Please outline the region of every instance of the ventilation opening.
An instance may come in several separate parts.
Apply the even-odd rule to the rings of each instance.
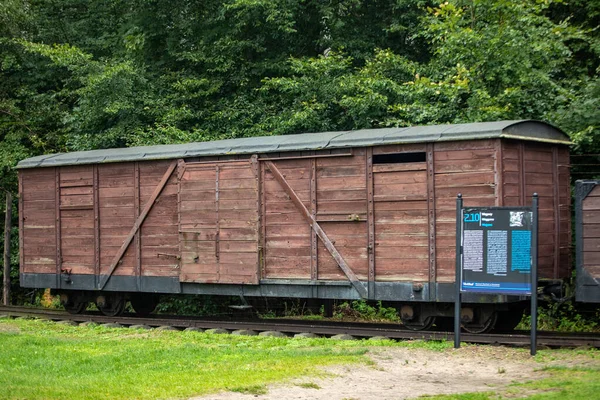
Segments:
[[[373,164],[380,164],[401,163],[405,163],[426,162],[426,152],[411,152],[409,153],[380,154],[373,156]]]

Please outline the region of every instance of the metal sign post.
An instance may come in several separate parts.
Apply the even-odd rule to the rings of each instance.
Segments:
[[[532,202],[532,226],[531,255],[531,328],[530,339],[531,343],[530,352],[532,356],[536,354],[537,344],[537,290],[538,278],[537,276],[538,260],[538,194],[534,192]]]
[[[531,332],[531,354],[535,355],[537,323],[537,263],[538,223],[538,196],[534,193],[531,207],[471,207],[463,208],[463,198],[459,193],[456,202],[456,284],[455,307],[455,348],[460,347],[460,331],[462,292],[508,295],[531,296],[531,313],[532,317]]]
[[[460,288],[461,276],[462,246],[462,209],[463,205],[462,194],[458,193],[456,201],[456,273],[455,277],[456,287],[455,296],[454,341],[454,348],[460,348],[461,311],[461,292]]]

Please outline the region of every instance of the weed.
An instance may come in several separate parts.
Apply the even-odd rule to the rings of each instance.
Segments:
[[[396,309],[392,307],[384,307],[381,301],[374,303],[370,303],[364,300],[356,300],[358,301],[346,302],[339,304],[335,307],[333,317],[339,320],[348,319],[355,320],[378,321],[385,321],[398,322],[399,320]]]
[[[271,319],[276,318],[276,315],[274,311],[268,310],[262,313],[258,313],[258,316],[263,319]]]
[[[444,400],[488,400],[497,399],[496,393],[492,392],[477,392],[475,393],[454,394],[448,395],[422,395],[417,398],[421,399]]]
[[[499,367],[498,370],[498,374],[504,374],[506,371],[506,369],[502,367]]]
[[[585,316],[581,314],[571,302],[564,302],[562,303],[552,303],[542,306],[538,310],[538,329],[546,331],[573,332],[596,332],[600,330],[600,308],[592,315]],[[516,329],[525,330],[531,329],[531,316],[527,315],[523,319]]]
[[[230,391],[239,393],[257,395],[262,395],[267,393],[268,391],[265,385],[252,385],[254,386],[250,386],[238,387],[229,389]]]
[[[313,314],[308,314],[310,315],[306,315],[302,316],[302,319],[307,320],[323,320],[324,318],[324,316],[323,315]]]
[[[297,384],[297,386],[308,389],[320,389],[322,388],[318,385],[314,383],[310,382],[306,383],[301,383]]]
[[[298,299],[272,299],[252,303],[260,318],[265,318],[289,317],[315,320],[324,319],[324,307],[316,308],[315,302],[307,302],[306,300]]]
[[[301,316],[305,314],[306,308],[306,303],[300,300],[293,299],[293,300],[284,302],[284,316],[288,317],[291,316]]]
[[[60,297],[58,296],[52,296],[49,289],[45,289],[47,290],[44,290],[43,294],[39,300],[39,304],[47,308],[57,309],[62,308],[61,304],[60,303]]]
[[[229,312],[228,306],[231,304],[239,304],[239,299],[234,297],[219,297],[204,295],[178,295],[176,296],[162,296],[156,311],[159,313],[174,313],[184,315],[215,315]]]

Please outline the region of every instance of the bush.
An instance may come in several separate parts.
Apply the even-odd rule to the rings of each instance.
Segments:
[[[538,330],[548,331],[569,332],[596,332],[600,331],[600,309],[596,309],[594,312],[585,315],[571,302],[565,302],[563,303],[558,302],[554,303],[548,303],[541,305],[538,309]],[[527,330],[531,329],[531,316],[527,315],[516,328],[522,330]]]
[[[222,314],[231,312],[228,308],[229,304],[234,304],[232,298],[226,297],[217,297],[201,295],[175,295],[171,296],[162,296],[159,304],[155,312],[172,314],[201,316]]]
[[[397,322],[400,320],[396,309],[392,307],[384,307],[381,301],[370,304],[364,300],[357,300],[350,303],[344,302],[338,305],[334,309],[334,318],[339,319],[348,319],[372,321],[390,321]]]

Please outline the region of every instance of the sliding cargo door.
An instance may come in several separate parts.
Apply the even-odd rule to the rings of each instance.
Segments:
[[[258,248],[258,186],[257,163],[254,159],[250,161],[209,163],[181,163],[179,169],[179,230],[181,258],[180,282],[215,283],[258,284],[259,259]]]

